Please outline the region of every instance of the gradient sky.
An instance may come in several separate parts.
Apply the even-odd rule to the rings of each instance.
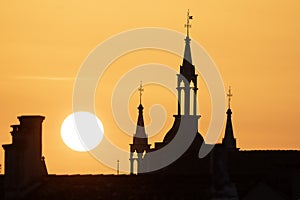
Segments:
[[[300,81],[299,77],[300,69],[299,49],[300,45],[300,2],[296,0],[278,1],[260,0],[223,0],[201,1],[197,0],[181,1],[129,1],[91,1],[67,0],[37,1],[0,1],[0,91],[1,95],[0,114],[0,140],[2,144],[11,143],[10,125],[18,122],[16,116],[34,114],[46,116],[43,126],[43,150],[49,172],[61,174],[92,173],[115,173],[115,171],[102,165],[88,153],[79,153],[71,150],[64,145],[60,137],[60,127],[63,121],[72,111],[72,95],[74,79],[84,60],[97,45],[113,35],[133,28],[152,27],[168,28],[184,33],[184,25],[188,7],[194,17],[190,36],[204,47],[216,63],[222,76],[225,86],[231,85],[234,94],[232,102],[234,131],[238,146],[242,149],[300,149],[300,142],[300,105]],[[96,104],[97,114],[103,123],[106,134],[120,147],[129,150],[130,137],[123,134],[113,121],[111,110],[106,104],[109,100],[107,99],[117,80],[134,66],[152,62],[163,63],[179,71],[180,57],[165,52],[150,50],[145,50],[131,53],[116,60],[103,77],[97,88],[96,102],[108,101],[104,104]],[[162,132],[150,139],[150,143],[161,140],[164,134],[172,124],[172,115],[176,113],[175,97],[154,85],[145,86],[144,100],[146,124],[150,122],[148,108],[155,103],[166,105],[167,120]],[[200,131],[204,136],[207,129],[210,116],[210,108],[209,97],[205,84],[200,81],[199,101],[201,110]],[[136,121],[138,97],[135,92],[130,100],[131,120]],[[0,153],[0,163],[3,163],[3,149]],[[170,99],[161,98],[163,94]],[[178,42],[184,44],[183,40]]]

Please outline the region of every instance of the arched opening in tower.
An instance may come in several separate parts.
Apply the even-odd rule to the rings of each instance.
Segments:
[[[134,159],[133,164],[133,174],[138,174],[138,160],[136,159]]]
[[[185,92],[182,88],[181,90],[180,105],[180,109],[181,113],[180,111],[181,115],[184,115],[185,113],[185,109],[184,111],[185,107]]]
[[[189,85],[190,89],[190,109],[189,107],[190,112],[188,112],[192,115],[194,111],[193,107],[195,99],[194,98],[194,92],[193,87],[194,89],[194,84],[192,80],[190,83],[190,87]]]

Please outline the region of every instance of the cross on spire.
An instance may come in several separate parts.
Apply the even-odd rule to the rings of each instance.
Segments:
[[[228,99],[228,107],[230,110],[231,102],[231,98],[233,95],[231,92],[231,86],[229,86],[229,90],[227,95]]]
[[[144,90],[142,86],[142,80],[140,83],[140,87],[138,88],[140,99],[140,103],[141,105],[141,101],[142,93]]]
[[[192,20],[193,18],[194,17],[189,14],[189,10],[188,8],[187,15],[187,24],[186,22],[185,26],[187,30],[187,37],[189,37],[189,28],[191,28],[190,22],[191,18]]]

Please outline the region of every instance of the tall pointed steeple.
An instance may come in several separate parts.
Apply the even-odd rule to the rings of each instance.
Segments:
[[[189,34],[190,36],[190,29],[191,27],[190,20],[194,18],[189,14],[189,10],[188,9],[187,16],[187,21],[185,25],[186,29],[185,47],[184,51],[184,55],[182,65],[180,69],[180,73],[186,78],[188,82],[190,82],[195,74],[195,68],[192,63],[191,49],[190,42],[191,40]]]
[[[133,142],[130,146],[130,173],[133,174],[134,169],[134,161],[137,161],[137,174],[139,174],[141,170],[143,159],[144,153],[145,153],[149,152],[150,148],[150,144],[148,144],[148,138],[145,129],[144,125],[143,112],[144,107],[142,105],[142,93],[144,90],[142,86],[142,81],[139,88],[138,88],[140,100],[140,103],[138,107],[139,112],[138,117],[136,129],[136,131],[133,138]],[[136,152],[137,154],[137,158],[134,158],[134,153]]]
[[[231,87],[229,87],[229,91],[227,95],[228,99],[228,109],[226,113],[227,115],[227,119],[225,131],[225,135],[223,139],[222,144],[225,145],[226,148],[231,149],[237,149],[236,146],[236,139],[234,137],[232,122],[231,117],[232,113],[231,108],[231,99],[232,95],[231,91]]]
[[[187,16],[187,21],[185,25],[186,29],[185,47],[184,51],[184,55],[182,64],[180,67],[180,72],[177,76],[178,78],[177,82],[178,100],[178,116],[183,115],[191,115],[196,116],[197,114],[197,89],[198,91],[197,82],[197,76],[198,76],[195,72],[195,67],[192,63],[191,49],[190,42],[191,40],[189,36],[190,34],[189,30],[191,29],[190,20],[194,18],[190,15],[189,11],[188,9]],[[184,98],[181,97],[182,94],[184,94]]]

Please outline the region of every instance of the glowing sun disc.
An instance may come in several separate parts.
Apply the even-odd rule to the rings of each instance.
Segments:
[[[64,143],[71,149],[76,151],[83,152],[91,150],[98,146],[103,138],[104,130],[103,126],[99,118],[95,115],[91,113],[87,112],[75,112],[66,117],[61,126],[61,137]]]

